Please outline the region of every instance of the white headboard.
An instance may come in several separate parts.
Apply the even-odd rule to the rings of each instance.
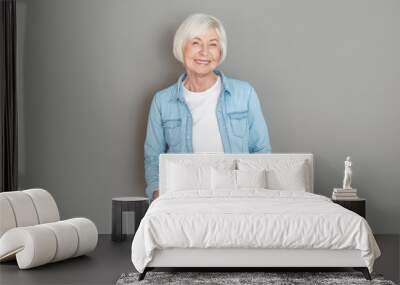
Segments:
[[[206,153],[198,153],[173,154],[169,153],[167,154],[160,154],[159,165],[159,178],[160,194],[164,193],[166,188],[166,167],[169,161],[186,160],[186,159],[195,160],[199,160],[216,161],[221,159],[233,162],[238,159],[248,159],[283,160],[303,160],[307,162],[309,171],[308,172],[309,189],[305,189],[308,192],[314,193],[314,175],[313,158],[313,154],[309,153],[293,153],[253,154],[228,154]]]

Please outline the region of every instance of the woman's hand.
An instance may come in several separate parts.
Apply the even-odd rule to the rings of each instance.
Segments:
[[[153,192],[153,200],[154,200],[159,197],[159,190],[157,190]]]

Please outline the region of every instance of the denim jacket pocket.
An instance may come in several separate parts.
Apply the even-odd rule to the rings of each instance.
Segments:
[[[163,121],[162,124],[164,131],[166,142],[167,143],[170,148],[179,144],[181,138],[180,134],[181,130],[181,119],[169,119]]]
[[[233,134],[239,137],[243,137],[246,133],[248,126],[248,111],[243,111],[241,112],[236,112],[228,113]]]

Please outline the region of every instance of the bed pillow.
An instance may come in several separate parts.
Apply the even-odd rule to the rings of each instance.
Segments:
[[[232,190],[236,190],[236,170],[230,169],[218,169],[213,167],[211,170],[211,174],[212,188],[214,190],[227,189]]]
[[[237,190],[243,188],[267,188],[267,172],[265,169],[259,170],[249,170],[251,171],[241,170],[219,169],[212,168],[211,172],[212,190]]]
[[[241,159],[237,161],[239,170],[258,170],[267,169],[267,188],[274,190],[281,190],[304,191],[309,188],[308,175],[308,163],[304,160],[273,160],[251,159],[247,160],[245,159]]]
[[[307,183],[305,173],[305,169],[304,164],[293,168],[285,169],[273,169],[269,171],[267,175],[268,183],[268,188],[275,190],[286,190],[301,191],[305,192],[307,188]]]
[[[167,190],[170,191],[181,191],[197,189],[211,190],[211,167],[207,166],[200,166],[179,164],[170,162],[168,165]]]
[[[243,188],[266,188],[268,187],[267,180],[267,173],[266,169],[261,169],[263,170],[237,170],[236,173],[237,189]]]
[[[195,190],[211,190],[212,187],[211,182],[211,168],[220,169],[234,169],[236,165],[236,161],[231,159],[220,159],[198,158],[194,159],[185,157],[187,158],[175,159],[172,161],[168,161],[166,165],[166,191],[180,191],[197,189]]]

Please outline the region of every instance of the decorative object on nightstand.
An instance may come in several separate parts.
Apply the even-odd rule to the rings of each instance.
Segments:
[[[347,156],[346,159],[345,164],[344,162],[345,167],[343,183],[343,189],[352,189],[351,185],[352,179],[352,167],[351,169],[352,164],[350,156]]]
[[[123,212],[133,211],[135,214],[135,230],[137,230],[139,226],[140,222],[144,215],[149,205],[148,198],[144,197],[117,197],[112,199],[112,241],[122,241],[126,239],[126,234],[123,234],[122,220]]]
[[[333,189],[332,198],[334,200],[355,200],[359,198],[357,194],[357,189],[349,189],[335,188]]]
[[[366,216],[366,200],[358,197],[357,193],[357,189],[351,187],[352,177],[352,162],[350,156],[347,156],[343,166],[345,166],[343,184],[343,188],[333,188],[332,199],[333,202],[340,205],[345,208],[354,212],[365,218]]]
[[[366,218],[366,199],[361,198],[358,198],[350,200],[336,199],[332,199],[333,202],[342,206],[343,207],[356,213],[364,218]]]
[[[358,199],[357,193],[357,189],[355,189],[351,187],[352,177],[352,162],[350,156],[346,156],[346,160],[344,163],[345,166],[343,184],[343,188],[335,188],[333,189],[332,198],[334,200],[354,200]]]

